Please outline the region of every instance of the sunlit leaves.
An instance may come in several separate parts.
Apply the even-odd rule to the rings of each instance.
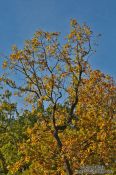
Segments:
[[[5,60],[2,65],[2,67],[3,69],[7,68],[8,64],[6,60]]]

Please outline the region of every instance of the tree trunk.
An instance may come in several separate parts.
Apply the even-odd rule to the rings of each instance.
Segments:
[[[73,173],[71,169],[69,161],[65,155],[64,157],[64,162],[67,175],[72,175]]]
[[[67,175],[72,175],[73,174],[71,168],[69,161],[65,155],[64,156],[64,164],[66,171]],[[59,148],[60,154],[62,150],[62,143],[59,137],[58,132],[59,131],[55,130],[53,135],[54,135],[55,138],[57,142],[57,144]]]

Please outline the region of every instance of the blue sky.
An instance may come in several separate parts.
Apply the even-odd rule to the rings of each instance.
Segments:
[[[64,34],[69,31],[69,22],[71,18],[76,18],[79,23],[85,22],[91,27],[95,34],[101,33],[102,35],[99,41],[99,45],[97,49],[97,53],[91,59],[92,68],[101,70],[105,73],[109,74],[115,78],[116,76],[116,71],[115,67],[116,63],[116,0],[0,0],[0,53],[9,54],[11,50],[11,46],[14,44],[18,45],[21,48],[25,39],[28,39],[32,37],[34,32],[39,28],[50,31],[60,31]]]

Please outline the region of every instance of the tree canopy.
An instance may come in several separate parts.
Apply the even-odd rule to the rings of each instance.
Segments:
[[[115,112],[116,88],[114,80],[108,75],[106,75],[99,70],[93,70],[89,63],[89,57],[94,51],[92,45],[92,41],[93,33],[89,27],[85,24],[81,25],[73,18],[70,23],[70,33],[62,39],[60,32],[46,32],[42,30],[38,30],[30,40],[26,40],[23,49],[18,49],[18,47],[14,45],[10,56],[4,59],[3,64],[4,73],[0,79],[1,85],[11,89],[11,93],[8,89],[1,97],[0,106],[0,124],[1,128],[0,137],[0,169],[1,173],[10,175],[14,174],[31,175],[55,175],[69,175],[76,174],[76,172],[81,166],[88,165],[102,165],[106,168],[114,171],[115,163],[115,159],[114,155],[115,149]],[[10,98],[14,95],[20,96],[28,106],[24,106],[22,113],[18,112],[17,104],[11,102]]]

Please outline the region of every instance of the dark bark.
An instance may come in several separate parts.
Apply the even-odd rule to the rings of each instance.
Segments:
[[[67,175],[72,175],[73,173],[71,169],[71,167],[69,161],[65,155],[64,158],[64,162]]]
[[[67,175],[72,175],[73,174],[71,168],[70,163],[66,156],[64,154],[64,163]],[[62,150],[62,143],[58,135],[58,130],[55,130],[53,134],[57,142],[57,144],[59,148],[60,154]]]
[[[62,143],[58,135],[58,131],[56,129],[54,132],[54,136],[57,142],[58,146],[61,151],[62,148]]]

